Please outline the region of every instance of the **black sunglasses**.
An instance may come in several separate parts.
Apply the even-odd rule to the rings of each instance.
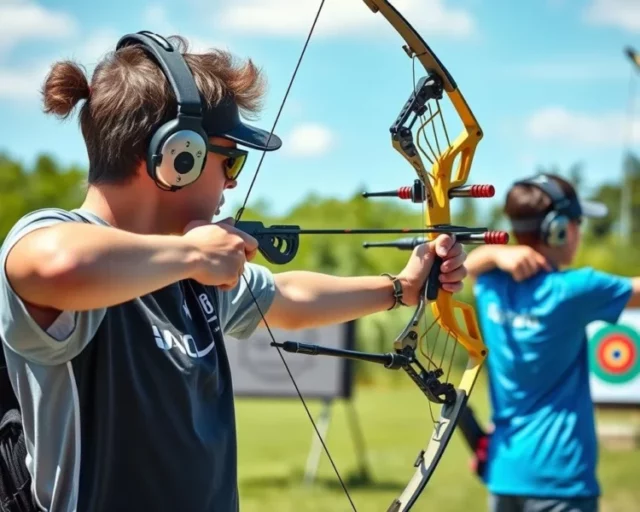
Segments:
[[[223,165],[225,176],[228,180],[236,180],[238,177],[246,162],[248,155],[248,151],[236,148],[208,144],[207,147],[208,151],[228,157],[223,161]]]

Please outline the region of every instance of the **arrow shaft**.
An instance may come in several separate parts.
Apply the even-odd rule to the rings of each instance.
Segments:
[[[280,235],[319,235],[372,234],[413,234],[436,233],[482,233],[487,230],[480,228],[447,228],[399,229],[307,229],[285,228],[271,228],[254,231],[250,231],[250,235],[257,236]]]

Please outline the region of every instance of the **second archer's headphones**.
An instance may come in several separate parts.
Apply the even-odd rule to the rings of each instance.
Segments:
[[[570,221],[580,216],[580,206],[579,202],[568,197],[556,182],[544,174],[539,175],[516,182],[515,185],[527,185],[537,187],[552,199],[552,209],[542,217],[519,219],[512,219],[511,223],[515,232],[539,232],[543,242],[547,245],[558,248],[566,243],[568,226]]]
[[[208,139],[202,124],[202,108],[199,92],[192,74],[181,53],[170,44],[165,38],[149,31],[142,31],[125,35],[118,41],[116,50],[129,45],[140,44],[155,60],[164,73],[175,94],[177,102],[177,110],[176,117],[159,127],[152,136],[149,144],[146,165],[149,175],[160,188],[173,191],[178,190],[196,181],[201,175],[206,162]]]

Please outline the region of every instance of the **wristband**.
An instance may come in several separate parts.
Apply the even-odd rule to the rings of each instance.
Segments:
[[[394,303],[388,310],[396,309],[401,306],[407,306],[402,301],[403,295],[403,291],[402,286],[400,282],[397,277],[392,275],[388,273],[381,274],[381,275],[390,279],[392,283],[394,292],[393,295],[394,299]]]

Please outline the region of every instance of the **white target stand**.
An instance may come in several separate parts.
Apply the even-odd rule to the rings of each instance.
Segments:
[[[349,428],[359,466],[359,477],[364,480],[370,480],[369,464],[367,463],[366,450],[364,443],[364,438],[357,413],[354,405],[352,399],[346,399],[343,403],[347,409]],[[311,442],[311,448],[307,460],[305,471],[304,481],[306,485],[311,485],[315,480],[321,457],[324,450],[321,442],[314,429]],[[323,401],[323,407],[316,423],[320,435],[326,444],[334,399],[327,399]]]

